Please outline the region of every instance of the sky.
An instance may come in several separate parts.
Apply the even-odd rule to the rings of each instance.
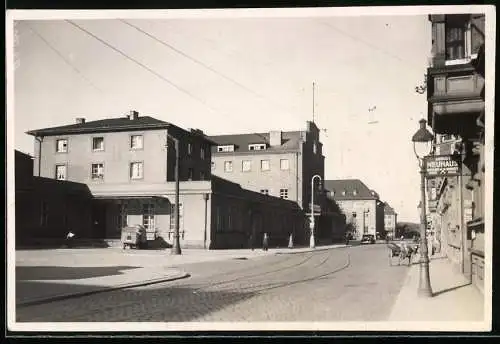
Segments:
[[[307,121],[313,119],[313,85],[314,81],[314,121],[321,130],[326,179],[358,178],[396,209],[399,221],[418,221],[418,211],[420,179],[410,137],[418,128],[418,121],[428,113],[426,97],[415,92],[415,86],[422,83],[431,51],[431,26],[426,15],[365,16],[253,17],[249,18],[205,17],[152,19],[60,20],[19,20],[14,23],[14,143],[16,149],[33,155],[34,138],[24,133],[29,130],[75,123],[75,117],[84,117],[89,121],[122,116],[131,110],[173,123],[184,128],[199,128],[209,135],[287,130],[305,130]]]

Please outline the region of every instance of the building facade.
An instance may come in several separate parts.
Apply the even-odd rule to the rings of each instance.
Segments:
[[[125,117],[88,122],[80,119],[72,125],[29,131],[35,138],[36,155],[33,170],[45,179],[60,183],[73,183],[87,187],[92,203],[91,210],[83,224],[88,224],[86,236],[102,239],[119,239],[124,226],[143,225],[146,229],[150,240],[161,240],[168,244],[172,243],[175,226],[174,213],[176,207],[174,173],[176,161],[176,139],[179,147],[179,214],[180,242],[182,247],[201,247],[209,249],[259,246],[264,232],[268,233],[271,244],[285,245],[290,234],[296,231],[295,227],[304,223],[304,214],[296,202],[243,189],[239,185],[211,175],[211,141],[199,130],[187,131],[169,123],[133,112]],[[64,217],[64,208],[59,213]]]
[[[315,124],[309,121],[306,130],[285,132],[279,131],[271,131],[267,133],[240,134],[212,136],[208,137],[217,144],[212,147],[212,174],[239,184],[244,188],[249,190],[295,202],[308,214],[311,210],[311,192],[314,192],[314,202],[319,216],[316,221],[318,225],[316,233],[319,239],[334,240],[343,224],[344,219],[334,201],[326,197],[317,178],[312,189],[311,184],[313,176],[318,175],[324,181],[324,164],[325,158],[322,153],[322,146],[319,135],[319,130]],[[303,230],[308,231],[308,226]]]
[[[136,214],[149,232],[154,232],[156,226],[150,219],[150,213],[154,207],[150,203],[143,201],[140,197],[123,199],[112,195],[125,191],[160,185],[174,181],[174,172],[176,159],[175,140],[179,140],[179,180],[185,181],[210,179],[210,141],[198,130],[186,131],[172,124],[146,116],[140,116],[135,110],[125,117],[86,122],[84,118],[76,118],[76,124],[30,131],[35,138],[34,174],[41,177],[86,184],[93,194],[99,194],[99,200],[95,202],[92,221],[95,233],[100,233],[100,237],[119,238],[123,227],[128,224],[128,218],[122,214]],[[164,211],[160,208],[154,211]]]
[[[347,180],[326,180],[324,186],[329,196],[336,201],[346,218],[346,223],[354,239],[359,240],[365,234],[371,234],[377,237],[384,233],[384,211],[383,202],[379,201],[379,196],[375,191],[371,190],[361,181],[357,179],[349,179]]]
[[[210,136],[210,139],[216,143],[212,148],[212,173],[222,178],[230,180],[241,185],[246,189],[294,201],[304,209],[309,211],[309,204],[311,200],[311,178],[315,175],[319,175],[323,180],[324,176],[324,157],[322,153],[322,145],[319,139],[319,130],[313,122],[307,122],[307,129],[303,131],[284,132],[280,131],[273,131],[266,133],[242,134]]]
[[[384,207],[384,225],[385,235],[386,237],[395,238],[396,232],[397,218],[397,214],[393,208],[386,202],[385,201],[383,205]]]
[[[484,69],[485,14],[454,14],[452,15],[430,15],[429,19],[432,25],[432,62],[427,73],[428,121],[436,135],[435,149],[434,154],[445,155],[450,154],[460,163],[461,171],[459,176],[443,176],[429,182],[430,211],[433,215],[432,225],[441,241],[441,246],[446,252],[451,261],[482,290],[483,286],[484,254],[484,130],[484,90],[485,86]]]

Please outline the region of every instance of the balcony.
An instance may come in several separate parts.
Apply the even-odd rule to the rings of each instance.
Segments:
[[[464,134],[468,129],[473,127],[478,114],[484,110],[484,102],[481,95],[484,85],[484,78],[475,72],[474,67],[470,64],[434,67],[428,68],[427,93],[429,105],[429,115],[428,122],[433,126],[436,133],[457,134]]]

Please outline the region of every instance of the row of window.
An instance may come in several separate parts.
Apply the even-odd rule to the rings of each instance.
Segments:
[[[143,135],[130,135],[129,144],[129,148],[132,150],[138,150],[143,149]],[[104,151],[104,137],[92,137],[92,151],[98,152],[100,151]],[[56,139],[56,153],[68,153],[68,139]]]
[[[283,199],[288,199],[289,197],[289,190],[285,188],[281,189],[280,189],[279,193],[279,197]],[[260,193],[267,195],[269,195],[269,189],[262,189],[261,188]]]
[[[241,171],[246,172],[248,172],[252,171],[252,161],[250,160],[243,160],[241,163]],[[270,160],[261,160],[260,163],[260,170],[263,171],[270,171],[271,167]],[[224,171],[227,172],[233,172],[233,161],[224,161]],[[287,159],[280,159],[280,169],[283,170],[289,170],[289,160]],[[215,169],[215,162],[212,162],[212,169]]]
[[[264,143],[262,144],[249,144],[248,146],[248,150],[252,151],[261,150],[266,150],[268,146]],[[232,145],[220,145],[218,146],[217,147],[217,152],[233,152],[236,146]],[[317,145],[315,141],[313,144],[313,153],[316,154],[317,152]]]
[[[138,150],[143,149],[143,135],[131,135],[129,142],[129,148],[132,150]],[[104,151],[104,137],[92,137],[92,151],[97,152]],[[57,139],[56,142],[56,153],[68,153],[68,139]],[[190,157],[193,153],[193,146],[190,142],[187,145],[187,153]],[[204,147],[200,147],[200,158],[204,160],[206,156]]]
[[[129,165],[129,175],[130,179],[142,179],[144,171],[144,162],[131,162]],[[92,163],[91,166],[91,180],[104,180],[104,163]],[[55,168],[55,178],[58,180],[67,180],[67,165],[63,164],[58,164]],[[194,180],[194,169],[189,167],[188,172],[188,180]],[[205,180],[205,175],[203,171],[200,171],[199,175],[201,180]]]
[[[129,165],[129,175],[130,179],[142,179],[144,171],[144,166],[143,162],[131,162]],[[104,180],[104,163],[92,163],[90,170],[92,180]],[[63,164],[59,164],[55,166],[55,178],[58,180],[67,180],[67,165]]]
[[[355,189],[352,191],[352,195],[356,196],[358,194],[357,189]],[[346,196],[347,192],[348,191],[344,190],[341,192],[342,196]],[[335,196],[336,192],[337,191],[333,190],[329,192],[332,194],[330,195]]]

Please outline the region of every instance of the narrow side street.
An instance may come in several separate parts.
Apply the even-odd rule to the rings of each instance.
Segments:
[[[183,269],[191,274],[191,278],[142,287],[114,291],[17,309],[17,321],[58,322],[159,321],[372,321],[382,321],[387,319],[408,272],[408,266],[389,266],[385,245],[368,245],[362,247],[344,248],[287,255],[272,255],[246,259],[233,259],[182,265]]]

